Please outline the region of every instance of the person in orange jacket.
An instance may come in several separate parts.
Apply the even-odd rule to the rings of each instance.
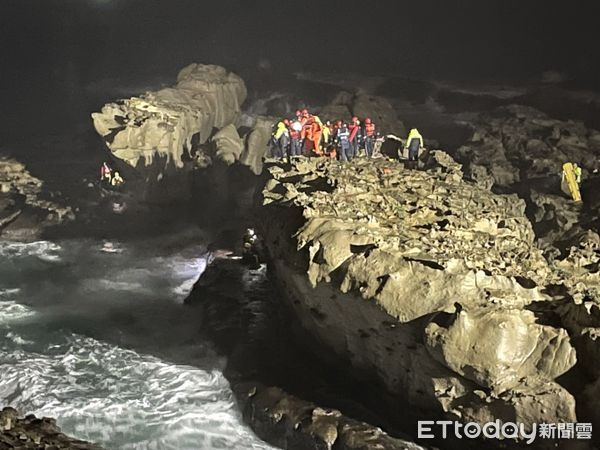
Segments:
[[[303,124],[302,128],[301,135],[303,142],[303,155],[308,156],[313,149],[313,129],[312,124],[314,120],[312,117],[305,117],[303,114]]]
[[[366,156],[370,159],[373,155],[373,152],[376,139],[380,136],[376,129],[375,125],[370,118],[365,118],[364,135],[364,140]]]
[[[349,137],[350,144],[349,157],[350,162],[353,158],[358,156],[359,150],[359,144],[362,138],[362,132],[359,119],[355,115],[352,119],[351,123],[348,128],[350,134]]]
[[[313,146],[314,152],[318,155],[322,155],[321,142],[323,131],[323,124],[318,116],[314,115],[313,117],[312,130],[312,134]]]

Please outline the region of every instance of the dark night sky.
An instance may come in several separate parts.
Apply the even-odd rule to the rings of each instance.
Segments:
[[[560,69],[582,83],[600,79],[597,46],[600,41],[598,1],[561,2],[563,6],[551,6],[550,2],[534,0],[406,1],[321,1],[223,0],[212,2],[200,0],[0,0],[1,101],[0,118],[22,119],[16,111],[33,109],[59,101],[67,104],[83,94],[84,88],[110,78],[114,84],[133,85],[172,79],[181,67],[195,61],[223,64],[235,70],[256,66],[262,57],[284,71],[317,70],[342,73],[346,71],[391,72],[417,77],[523,79],[538,78],[544,69]]]

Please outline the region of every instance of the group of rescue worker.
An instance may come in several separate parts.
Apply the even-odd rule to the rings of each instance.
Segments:
[[[306,109],[296,111],[295,119],[282,119],[274,127],[270,144],[272,157],[285,159],[300,156],[326,156],[343,161],[350,161],[358,156],[363,149],[366,157],[371,158],[374,154],[376,142],[381,140],[382,136],[371,118],[366,117],[362,126],[358,117],[352,117],[349,124],[341,120],[323,122],[317,115],[311,113]],[[416,129],[412,129],[408,137],[406,144],[409,160],[417,160],[419,149],[423,147],[423,138]]]

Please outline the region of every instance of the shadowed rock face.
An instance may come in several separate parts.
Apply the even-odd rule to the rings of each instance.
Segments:
[[[411,405],[414,416],[434,416],[483,423],[497,419],[526,423],[588,422],[596,417],[582,412],[589,402],[580,392],[589,378],[578,379],[581,388],[567,389],[555,381],[576,365],[598,374],[597,363],[590,361],[598,351],[598,274],[593,262],[598,260],[598,246],[593,245],[595,232],[573,249],[564,261],[546,261],[535,241],[533,230],[524,212],[526,204],[515,195],[496,195],[475,183],[463,181],[461,167],[443,152],[434,151],[425,171],[408,170],[395,160],[357,160],[348,165],[321,159],[295,161],[291,166],[272,165],[264,191],[262,230],[276,278],[295,317],[316,340],[315,352],[324,358],[340,358],[352,364],[356,375],[369,374],[401,401]],[[588,392],[596,392],[597,384],[589,384]]]
[[[378,428],[346,417],[338,410],[321,408],[313,403],[296,398],[275,387],[266,387],[258,383],[238,383],[235,388],[245,419],[259,436],[283,449],[329,449],[334,448],[342,450],[375,450],[379,449],[396,450],[421,450],[425,448],[411,442],[391,437]]]
[[[71,208],[49,199],[43,195],[43,182],[33,176],[26,170],[25,165],[11,158],[0,158],[0,234],[3,239],[13,239],[26,240],[38,238],[44,228],[74,219],[74,214]]]
[[[577,162],[584,170],[584,176],[598,167],[597,155],[600,150],[600,133],[594,130],[588,129],[580,122],[555,120],[535,108],[517,105],[512,105],[499,108],[491,113],[484,113],[473,123],[474,131],[470,140],[457,151],[460,158],[471,165],[485,166],[497,186],[509,186],[522,180],[526,181],[549,176],[553,177],[560,173],[564,162]]]

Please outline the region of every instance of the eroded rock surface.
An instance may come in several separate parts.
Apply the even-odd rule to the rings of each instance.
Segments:
[[[474,132],[470,140],[459,151],[459,156],[473,164],[486,167],[497,185],[506,186],[522,180],[529,180],[542,177],[559,177],[564,162],[577,162],[584,170],[584,176],[598,167],[597,155],[600,150],[600,133],[586,128],[581,122],[555,120],[534,108],[517,105],[510,105],[482,115],[475,123]]]
[[[21,417],[15,409],[10,407],[5,407],[0,413],[0,448],[5,449],[53,449],[102,450],[99,446],[89,443],[71,438],[63,434],[54,419],[45,417],[40,419],[32,415]]]
[[[183,168],[186,154],[190,158],[194,144],[204,144],[212,134],[214,128],[220,129],[236,122],[247,94],[243,80],[236,75],[219,66],[192,64],[179,72],[176,86],[105,105],[100,113],[92,113],[95,129],[102,136],[113,155],[133,167],[150,166],[157,157],[166,165],[171,164],[178,168]]]
[[[236,395],[240,402],[245,419],[259,436],[283,449],[329,449],[334,448],[342,450],[376,450],[380,449],[397,450],[416,450],[424,448],[411,442],[391,437],[378,428],[346,417],[338,410],[319,407],[313,403],[299,399],[275,387],[266,387],[257,383],[240,383],[235,386]]]
[[[44,228],[74,219],[74,214],[71,208],[57,201],[51,200],[47,197],[54,194],[43,192],[43,182],[29,173],[24,164],[12,158],[0,157],[0,234],[3,239],[33,239],[39,237]]]
[[[537,245],[532,227],[525,214],[526,203],[515,195],[494,195],[487,186],[463,180],[462,167],[441,151],[433,151],[427,170],[415,172],[392,160],[354,160],[350,165],[322,159],[294,161],[290,166],[272,166],[263,194],[264,201],[262,229],[276,277],[302,327],[317,339],[315,351],[325,357],[332,353],[352,364],[356,374],[375,376],[389,392],[410,405],[414,415],[437,416],[482,423],[492,420],[519,420],[524,423],[592,421],[592,416],[576,417],[576,399],[582,399],[579,392],[571,392],[555,381],[576,366],[591,366],[594,377],[596,364],[587,361],[599,350],[597,313],[589,304],[597,302],[598,246],[590,235],[563,260],[546,260]]]
[[[198,180],[207,172],[196,170],[216,167],[214,176],[224,176],[224,169],[237,163],[244,165],[254,174],[261,174],[263,158],[269,149],[268,145],[274,118],[259,116],[241,118],[241,109],[247,95],[245,84],[240,77],[220,66],[192,64],[179,72],[176,84],[172,87],[107,104],[103,107],[101,112],[92,114],[94,125],[97,131],[103,138],[112,156],[132,174],[128,180],[128,190],[149,201],[161,203],[191,199],[203,182]]]

